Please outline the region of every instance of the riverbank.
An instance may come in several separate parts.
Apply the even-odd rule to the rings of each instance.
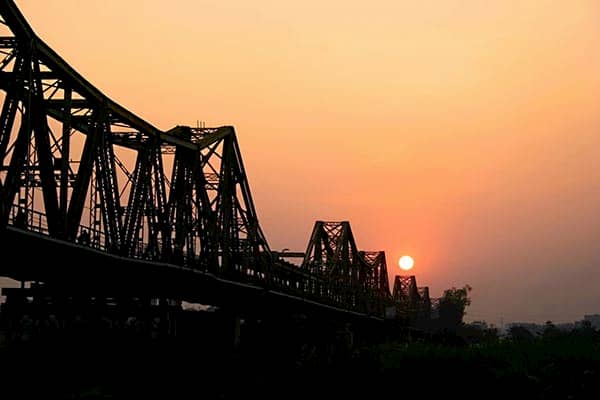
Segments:
[[[597,337],[567,336],[524,343],[505,341],[480,345],[453,345],[425,342],[401,343],[395,342],[357,348],[349,352],[328,353],[326,349],[313,346],[287,347],[280,342],[253,346],[226,351],[208,343],[159,341],[132,339],[92,344],[62,341],[18,343],[0,348],[1,387],[3,398],[83,398],[90,399],[113,398],[223,399],[256,398],[298,399],[315,398],[346,399],[353,398],[402,397],[416,394],[420,397],[480,398],[577,399],[595,398],[600,389],[600,343]]]

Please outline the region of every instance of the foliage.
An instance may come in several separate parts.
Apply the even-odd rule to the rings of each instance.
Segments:
[[[458,329],[457,334],[465,339],[467,343],[472,344],[476,344],[493,343],[498,342],[499,338],[499,332],[497,328],[493,325],[489,326],[485,322],[479,321],[475,321],[469,324],[465,324]]]
[[[514,325],[509,328],[508,333],[508,338],[514,342],[531,342],[535,339],[535,335],[528,329],[522,326],[518,325]]]
[[[585,336],[574,333],[565,333],[563,336],[526,341],[504,340],[467,346],[451,346],[425,341],[414,343],[391,343],[371,348],[370,357],[378,367],[379,377],[382,382],[389,382],[399,378],[404,382],[410,382],[411,387],[432,389],[443,388],[444,398],[503,398],[549,398],[553,399],[582,398],[596,398],[600,387],[600,337],[596,334]],[[493,392],[470,391],[464,389],[474,383],[483,388],[494,388]]]
[[[547,321],[543,331],[542,336],[545,338],[557,337],[561,335],[561,334],[560,330],[556,327],[552,321]]]
[[[444,291],[443,295],[440,300],[439,311],[439,316],[441,327],[448,330],[455,330],[462,325],[466,307],[472,303],[468,293],[473,289],[468,284],[463,287],[458,289],[453,287]]]

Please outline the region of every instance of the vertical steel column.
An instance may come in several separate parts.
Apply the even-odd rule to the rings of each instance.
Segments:
[[[71,125],[71,109],[72,89],[67,85],[64,89],[63,121],[62,128],[62,158],[60,184],[60,202],[61,212],[64,223],[63,231],[65,236],[68,228],[67,223],[68,201],[69,172],[70,164],[70,147]]]
[[[32,57],[33,66],[31,88],[33,90],[32,107],[32,112],[35,143],[35,147],[37,151],[37,157],[39,164],[43,194],[44,206],[50,235],[55,237],[60,236],[62,230],[61,216],[58,203],[56,182],[54,174],[54,161],[50,145],[50,137],[46,114],[44,107],[44,103],[42,81],[39,63],[33,52]]]

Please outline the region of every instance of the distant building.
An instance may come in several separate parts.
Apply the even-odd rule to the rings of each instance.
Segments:
[[[577,321],[573,322],[556,324],[556,328],[562,332],[570,332],[580,327],[580,323]]]
[[[589,321],[594,329],[600,329],[600,314],[593,314],[589,315],[585,315],[584,318],[585,321]]]
[[[534,335],[540,335],[543,333],[545,326],[540,324],[523,322],[513,322],[515,323],[510,323],[506,325],[506,331],[509,331],[511,327],[521,327],[527,329],[528,331]]]

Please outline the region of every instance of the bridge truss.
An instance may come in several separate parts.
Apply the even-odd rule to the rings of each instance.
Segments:
[[[297,266],[285,261],[270,249],[259,223],[234,128],[230,126],[211,128],[176,127],[167,131],[162,131],[108,98],[69,65],[36,35],[12,1],[1,1],[0,6],[2,33],[0,40],[0,98],[2,105],[0,116],[0,232],[20,230],[130,260],[164,263],[188,270],[204,272],[236,282],[247,283],[323,304],[370,315],[381,316],[392,301],[384,252],[358,251],[349,222],[316,222],[302,264]],[[418,292],[401,286],[393,296],[399,303],[414,304]],[[12,269],[7,275],[17,279],[23,278]],[[2,251],[5,255],[12,250],[5,247]]]

